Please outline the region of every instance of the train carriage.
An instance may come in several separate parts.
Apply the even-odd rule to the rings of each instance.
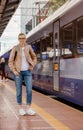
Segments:
[[[57,96],[65,99],[79,105],[83,106],[83,57],[83,1],[81,0],[71,0],[66,3],[60,8],[54,12],[54,14],[50,16],[41,23],[31,31],[27,34],[27,40],[29,44],[31,44],[37,56],[38,62],[33,72],[33,86],[48,92],[50,93],[57,94]]]

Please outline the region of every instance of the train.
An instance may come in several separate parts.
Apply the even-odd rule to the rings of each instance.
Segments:
[[[35,52],[37,56],[37,63],[32,73],[33,77],[33,87],[44,91],[66,100],[75,104],[79,105],[83,107],[83,0],[68,0],[65,4],[58,9],[51,15],[48,17],[34,28],[27,34],[27,43],[31,45]],[[11,78],[12,76],[12,71],[11,74],[7,65],[8,77]],[[5,58],[10,52],[10,51],[5,54]]]

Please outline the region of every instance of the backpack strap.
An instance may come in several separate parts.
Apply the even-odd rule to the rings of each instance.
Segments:
[[[18,46],[16,46],[15,56],[14,57],[14,61],[15,61],[17,54],[18,50]]]

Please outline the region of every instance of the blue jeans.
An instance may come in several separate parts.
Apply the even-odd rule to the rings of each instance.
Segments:
[[[32,98],[32,74],[30,70],[25,70],[27,71],[20,71],[18,76],[13,77],[15,78],[16,90],[16,94],[17,102],[20,106],[22,103],[22,87],[23,79],[26,86],[26,104],[29,105],[31,104]]]

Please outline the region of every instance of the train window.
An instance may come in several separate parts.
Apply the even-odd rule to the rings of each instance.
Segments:
[[[48,55],[47,52],[42,52],[42,55],[41,56],[42,60],[47,60],[48,59]]]
[[[67,25],[62,28],[62,48],[61,55],[66,58],[72,58],[72,55],[74,54],[72,54],[74,50],[73,47],[74,49],[73,40],[73,24],[71,23]]]
[[[34,44],[31,45],[35,53],[36,53],[37,49],[36,45]]]
[[[47,41],[46,39],[42,39],[42,52],[45,52],[46,51]]]
[[[77,50],[78,54],[83,54],[83,17],[82,17],[78,19],[77,22]]]
[[[63,40],[66,41],[71,41],[73,38],[73,31],[72,26],[73,28],[72,24],[70,24],[64,27],[63,36]]]
[[[40,51],[41,53],[40,48],[40,41],[36,41],[38,42],[32,43],[32,47],[37,56],[37,60],[40,60],[41,58],[41,56]]]
[[[42,39],[42,55],[41,56],[42,60],[46,60],[52,57],[53,57],[54,53],[53,55],[54,51],[52,52],[53,47],[52,36],[53,35],[50,35],[44,39]]]
[[[65,48],[63,49],[62,47],[62,55],[72,54],[72,53],[69,48]]]

